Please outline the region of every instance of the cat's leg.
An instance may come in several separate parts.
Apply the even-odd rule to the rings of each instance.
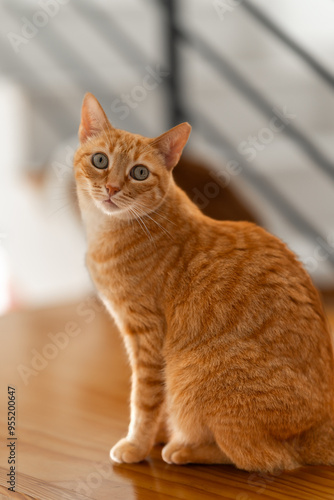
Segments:
[[[334,465],[334,420],[332,416],[330,419],[301,433],[292,440],[291,441],[292,445],[301,458],[301,462],[306,465]]]
[[[172,431],[172,438],[162,450],[162,457],[164,461],[170,464],[202,463],[209,464],[230,464],[232,463],[228,456],[222,451],[216,443],[213,435],[209,428],[199,423],[196,418],[192,419],[190,413],[182,413],[182,418],[176,411],[172,411],[168,422]]]
[[[158,347],[153,345],[148,334],[144,334],[139,337],[127,335],[126,344],[131,363],[132,370],[131,411],[130,422],[127,437],[120,440],[110,451],[110,457],[113,462],[120,463],[132,463],[142,461],[149,453],[154,444],[161,418],[161,414],[164,398],[163,362]]]
[[[230,457],[231,461],[240,469],[251,471],[257,471],[273,473],[279,470],[292,470],[300,466],[298,462],[298,456],[287,444],[277,440],[273,437],[258,433],[255,433],[254,429],[247,430],[224,427],[216,430],[215,435],[217,443],[223,452]]]
[[[229,458],[218,446],[215,442],[191,445],[176,441],[171,441],[162,449],[162,457],[164,461],[170,464],[184,464],[191,463],[214,464],[232,464],[232,462]]]
[[[169,440],[170,433],[167,421],[167,415],[166,406],[164,403],[161,411],[159,424],[157,433],[155,439],[155,444],[166,444]]]

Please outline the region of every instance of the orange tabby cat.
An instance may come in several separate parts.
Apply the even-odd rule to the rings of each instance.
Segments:
[[[300,263],[281,241],[254,224],[243,222],[218,222],[203,215],[174,182],[172,172],[178,161],[192,128],[184,122],[153,140],[113,128],[95,97],[88,93],[84,100],[79,134],[80,144],[74,163],[79,203],[86,226],[88,242],[87,265],[101,297],[114,318],[122,334],[132,366],[131,420],[127,437],[119,441],[110,452],[113,462],[139,462],[148,455],[166,418],[168,423],[168,442],[161,453],[167,463],[229,463],[246,470],[270,471],[294,468],[304,464],[334,464],[333,357],[330,335],[318,294]]]

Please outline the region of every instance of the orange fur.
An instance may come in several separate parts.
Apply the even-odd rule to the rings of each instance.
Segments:
[[[171,171],[178,161],[190,131],[189,124],[182,124],[153,140],[113,128],[95,98],[87,93],[84,102],[80,132],[81,142],[74,163],[79,203],[86,226],[88,243],[87,264],[99,294],[118,324],[128,352],[132,370],[131,418],[128,435],[112,448],[111,457],[114,462],[137,462],[148,456],[166,416],[168,423],[168,442],[161,454],[167,463],[232,463],[242,469],[264,471],[294,468],[304,464],[334,464],[333,357],[330,335],[318,294],[300,263],[281,241],[254,224],[243,222],[219,222],[204,216],[174,182]],[[128,172],[136,164],[145,165],[151,172],[146,180],[134,180]],[[91,164],[94,153],[104,153],[110,159],[107,170],[99,170]],[[112,199],[117,207],[108,202],[107,184],[116,188]]]

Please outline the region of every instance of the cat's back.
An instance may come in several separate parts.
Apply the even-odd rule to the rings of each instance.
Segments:
[[[187,277],[182,290],[178,287],[182,296],[186,291],[186,286],[191,285],[189,292],[195,291],[200,282],[202,286],[211,284],[211,289],[216,287],[224,294],[228,288],[230,297],[234,290],[240,295],[245,293],[249,295],[263,292],[270,286],[283,287],[287,293],[297,289],[306,296],[318,298],[318,294],[302,265],[295,255],[281,240],[255,224],[242,221],[217,221],[200,215],[193,235],[184,239],[182,256],[179,262],[179,267],[175,269],[175,274],[180,270],[184,270]],[[274,289],[270,288],[272,294]]]
[[[312,305],[317,311],[322,310],[319,294],[312,282],[310,277],[299,260],[283,241],[255,224],[249,222],[209,221],[208,225],[209,233],[213,233],[216,237],[215,244],[218,259],[222,266],[221,270],[231,285],[238,286],[238,291],[254,298],[259,297],[268,300],[272,300],[272,304],[283,302],[303,307]]]

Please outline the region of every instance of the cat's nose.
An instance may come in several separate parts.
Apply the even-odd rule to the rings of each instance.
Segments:
[[[109,196],[113,196],[115,194],[120,191],[120,188],[115,186],[109,185],[111,184],[106,184],[106,188]]]

